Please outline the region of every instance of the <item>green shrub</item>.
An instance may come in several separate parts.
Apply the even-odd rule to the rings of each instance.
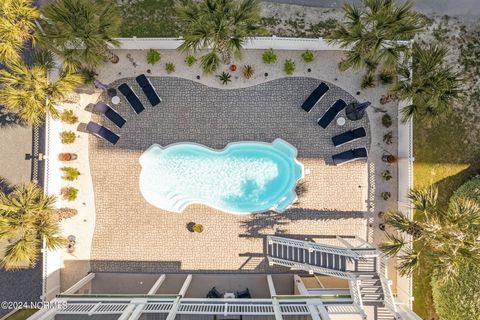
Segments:
[[[371,72],[367,72],[363,77],[361,83],[361,88],[363,89],[370,88],[375,86],[375,77],[373,73]]]
[[[196,233],[202,233],[204,229],[203,225],[201,224],[199,224],[195,223],[192,227],[192,231]]]
[[[474,265],[474,263],[464,263],[459,273],[452,281],[445,284],[438,281],[434,275],[431,282],[433,299],[436,311],[442,320],[477,319],[480,314],[480,267]]]
[[[462,186],[455,191],[453,195],[451,200],[462,197],[463,198],[467,198],[480,202],[480,176],[477,176],[463,184]]]
[[[62,122],[69,124],[74,124],[78,122],[78,118],[73,111],[74,110],[65,110],[60,114],[60,118]]]
[[[190,55],[186,57],[184,61],[185,61],[186,65],[190,67],[196,63],[197,61],[197,60],[194,55]]]
[[[150,49],[147,53],[147,63],[153,65],[160,61],[161,57],[160,53],[157,51],[153,49]]]
[[[387,85],[393,83],[394,78],[395,76],[393,73],[389,72],[382,71],[379,75],[379,78],[382,84]]]
[[[65,174],[61,177],[64,179],[68,181],[73,181],[77,179],[80,174],[80,173],[77,168],[71,167],[62,167],[61,170]]]
[[[75,201],[77,198],[79,189],[72,187],[63,187],[61,190],[61,194],[63,199],[69,201]]]
[[[170,74],[174,72],[175,70],[175,65],[172,63],[166,63],[165,65],[165,69],[168,74]]]
[[[254,72],[255,71],[253,66],[249,65],[245,65],[242,70],[243,75],[246,79],[250,79],[253,76]]]
[[[224,85],[226,85],[233,80],[231,80],[231,75],[227,72],[222,72],[222,74],[218,75],[219,79],[222,83]]]
[[[63,131],[60,133],[61,141],[64,144],[71,144],[75,142],[76,138],[76,134],[72,131]]]
[[[389,128],[393,123],[391,116],[388,114],[384,114],[382,117],[382,123],[384,127]]]
[[[386,170],[382,172],[382,177],[386,180],[384,181],[388,181],[392,179],[393,177],[390,171],[388,170]]]
[[[294,73],[295,69],[295,62],[291,59],[286,59],[284,65],[284,72],[288,75],[292,75]]]
[[[302,57],[304,61],[308,63],[313,61],[315,57],[313,52],[312,52],[308,50],[306,51],[305,52],[301,54],[301,58]]]
[[[272,64],[277,62],[277,56],[273,51],[273,49],[269,49],[263,52],[262,59],[265,64]]]

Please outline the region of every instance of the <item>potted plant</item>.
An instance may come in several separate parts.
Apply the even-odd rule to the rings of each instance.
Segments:
[[[186,227],[189,232],[200,233],[202,233],[204,229],[203,225],[193,222],[189,222]]]
[[[67,161],[76,160],[78,158],[77,154],[73,153],[60,153],[58,156],[59,161]]]
[[[237,65],[235,64],[231,64],[229,68],[231,72],[235,72],[237,69]]]
[[[384,154],[382,157],[382,161],[388,163],[395,163],[397,159],[396,158],[396,157],[390,154]]]
[[[390,171],[388,170],[386,170],[382,172],[382,176],[385,181],[389,181],[393,177]]]

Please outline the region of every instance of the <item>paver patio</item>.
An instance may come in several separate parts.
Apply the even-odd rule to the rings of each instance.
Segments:
[[[92,271],[131,272],[193,272],[212,271],[265,272],[269,269],[264,257],[264,237],[268,234],[280,233],[292,236],[315,238],[338,235],[366,237],[366,202],[368,183],[367,165],[363,162],[354,162],[337,168],[331,164],[331,155],[350,148],[369,145],[369,138],[335,149],[330,140],[333,135],[359,126],[370,127],[365,119],[340,127],[334,122],[325,130],[317,125],[316,121],[331,103],[340,98],[348,103],[355,100],[350,94],[333,85],[324,99],[308,115],[299,107],[308,94],[318,85],[319,80],[308,78],[286,78],[243,89],[227,90],[214,89],[188,80],[171,78],[150,78],[164,101],[158,107],[150,107],[133,79],[119,80],[111,85],[118,85],[126,80],[146,105],[146,111],[136,116],[124,99],[116,109],[128,120],[122,129],[114,130],[122,136],[116,146],[112,146],[95,137],[90,137],[90,158],[96,205],[96,226],[92,248]],[[308,190],[297,205],[280,214],[272,212],[252,215],[232,215],[201,205],[192,205],[180,214],[160,210],[148,204],[140,193],[138,179],[140,171],[139,156],[153,143],[164,145],[180,142],[196,142],[219,150],[231,142],[249,140],[270,142],[280,137],[298,148],[298,158],[310,172],[305,178]],[[191,221],[204,224],[205,230],[202,234],[192,234],[184,227]],[[114,127],[96,114],[92,119],[109,127]]]

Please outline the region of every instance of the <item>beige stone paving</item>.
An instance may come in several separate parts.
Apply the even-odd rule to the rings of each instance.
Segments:
[[[168,78],[152,78],[164,101],[160,107],[148,107],[141,115],[135,115],[123,101],[117,109],[127,118],[127,124],[119,131],[121,138],[117,146],[110,146],[94,137],[90,137],[90,158],[96,205],[96,226],[92,248],[92,267],[93,271],[170,272],[230,271],[265,272],[269,269],[264,256],[264,240],[266,234],[282,234],[303,239],[342,235],[366,237],[367,230],[366,209],[368,175],[366,162],[355,162],[339,167],[332,166],[330,158],[332,154],[351,148],[366,145],[368,141],[359,141],[337,149],[332,146],[330,139],[333,135],[361,125],[368,126],[367,119],[340,127],[334,123],[325,131],[314,122],[334,100],[343,97],[347,102],[355,100],[348,93],[332,86],[332,92],[308,115],[298,107],[307,94],[318,84],[318,80],[305,78],[293,78],[277,80],[259,86],[229,91],[213,89],[187,80]],[[300,199],[300,203],[283,213],[268,213],[239,216],[221,212],[202,205],[192,205],[180,214],[163,211],[148,204],[140,193],[138,183],[140,168],[138,157],[153,143],[164,145],[176,142],[191,141],[222,149],[229,142],[247,140],[272,141],[276,138],[283,138],[298,148],[300,160],[310,172],[305,179],[308,189],[306,195]],[[191,221],[204,224],[205,230],[202,234],[190,234],[184,226]],[[132,81],[128,80],[134,89],[143,97]],[[94,119],[102,123],[103,119],[95,115]]]

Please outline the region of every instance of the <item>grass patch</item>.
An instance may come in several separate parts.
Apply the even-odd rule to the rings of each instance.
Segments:
[[[36,309],[20,309],[5,319],[8,320],[22,320],[26,319],[39,310]]]
[[[478,160],[480,153],[480,146],[469,139],[468,132],[474,129],[456,113],[448,118],[447,122],[427,127],[418,121],[414,121],[414,151],[415,155],[414,170],[414,187],[419,188],[425,187],[435,184],[439,189],[439,204],[445,205],[455,190],[468,180],[480,167]],[[431,284],[431,268],[425,263],[421,263],[418,273],[414,274],[414,311],[424,319],[438,319],[433,304]],[[420,215],[415,219],[423,219]]]
[[[122,13],[123,20],[121,32],[122,37],[176,37],[183,34],[183,30],[177,20],[174,9],[175,1],[169,0],[128,0],[119,3],[120,9]]]

